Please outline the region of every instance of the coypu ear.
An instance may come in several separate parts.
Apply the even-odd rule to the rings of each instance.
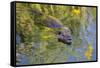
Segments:
[[[63,32],[59,30],[58,32],[57,30],[57,35],[63,34],[61,33]]]

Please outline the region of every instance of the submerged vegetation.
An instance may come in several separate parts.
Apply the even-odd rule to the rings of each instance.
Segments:
[[[96,8],[94,7],[87,7],[71,6],[67,6],[59,5],[61,6],[55,5],[36,4],[24,3],[17,3],[16,6],[16,43],[16,53],[17,51],[16,57],[17,55],[16,63],[19,65],[36,64],[54,63],[68,62],[72,62],[96,60],[95,56],[96,50],[95,52],[96,44]],[[66,27],[67,27],[71,30],[72,38],[72,43],[69,47],[68,45],[58,41],[56,35],[56,31],[61,30],[58,28],[53,28],[45,27],[46,24],[45,23],[49,24],[49,18],[47,17],[52,17],[56,20],[57,19]],[[46,21],[44,24],[44,20],[46,19]],[[94,57],[92,56],[93,54],[94,56]],[[92,30],[93,29],[95,30]]]

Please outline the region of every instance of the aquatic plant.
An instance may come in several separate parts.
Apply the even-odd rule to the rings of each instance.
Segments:
[[[27,60],[27,64],[37,64],[50,63],[67,62],[72,62],[84,60],[84,61],[87,60],[93,59],[91,57],[94,49],[92,48],[93,47],[87,44],[92,43],[86,40],[85,35],[86,37],[85,33],[87,33],[87,29],[90,22],[91,23],[90,21],[92,21],[90,18],[92,17],[94,22],[95,20],[96,22],[96,10],[94,7],[93,9],[89,7],[85,7],[69,6],[60,6],[54,5],[56,6],[50,5],[30,4],[24,3],[17,3],[16,6],[16,20],[17,18],[16,27],[16,37],[17,41],[16,46],[16,50],[17,54],[24,55],[28,58]],[[71,46],[68,46],[68,45],[58,41],[57,37],[62,38],[62,36],[62,35],[65,31],[63,32],[61,27],[64,27],[62,26],[67,27],[71,30],[72,38],[72,42]],[[23,60],[17,57],[20,55],[17,55],[16,63],[20,64],[24,61]],[[56,22],[54,23],[49,23],[51,22]],[[66,38],[64,37],[63,37],[64,40]],[[73,58],[68,58],[71,57]],[[72,59],[74,60],[69,60]],[[63,33],[61,33],[62,31]],[[70,37],[69,39],[71,39]],[[86,44],[83,44],[84,43]]]

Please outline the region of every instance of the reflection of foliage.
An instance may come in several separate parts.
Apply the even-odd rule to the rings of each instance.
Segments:
[[[80,27],[82,26],[86,26],[88,24],[87,17],[87,12],[88,8],[84,7],[67,6],[63,6],[43,5],[37,4],[17,3],[16,8],[16,20],[17,18],[16,26],[16,30],[17,34],[21,37],[21,43],[16,45],[17,50],[17,53],[23,54],[28,56],[29,60],[29,64],[34,64],[49,63],[66,62],[68,54],[75,54],[73,55],[77,56],[77,53],[73,51],[68,51],[73,48],[69,48],[64,44],[60,42],[56,39],[55,34],[54,34],[56,30],[60,30],[58,29],[53,29],[46,27],[42,26],[44,25],[43,20],[49,17],[54,17],[60,20],[62,24],[66,26],[67,27],[69,27],[72,31],[73,38],[73,42],[72,46],[75,48],[76,48],[81,45],[80,44],[81,41],[79,36],[80,32]],[[92,51],[91,47],[89,47],[85,53],[85,56],[88,58],[86,59],[90,59]],[[93,14],[96,16],[95,14],[95,10],[93,8],[93,10],[91,9]],[[47,21],[45,22],[49,24]]]

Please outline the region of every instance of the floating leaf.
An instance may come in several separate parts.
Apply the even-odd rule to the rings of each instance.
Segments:
[[[90,44],[84,54],[87,59],[90,60],[91,60],[92,55],[93,51],[93,48]]]
[[[80,10],[78,9],[73,9],[72,12],[73,15],[79,15],[80,14]]]

